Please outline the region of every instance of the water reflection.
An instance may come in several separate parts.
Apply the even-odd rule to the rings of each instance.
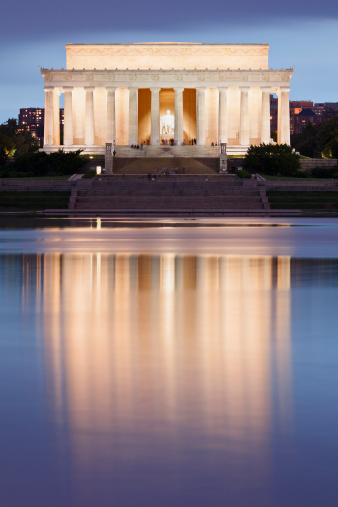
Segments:
[[[226,436],[233,445],[242,447],[266,445],[271,423],[272,360],[276,364],[277,382],[281,392],[289,385],[290,258],[220,256],[130,255],[126,254],[110,255],[103,254],[77,255],[46,254],[40,257],[24,256],[23,298],[29,306],[30,262],[36,275],[36,305],[44,315],[44,328],[47,380],[50,392],[50,407],[58,418],[68,417],[72,447],[78,462],[84,462],[96,451],[97,442],[83,436],[93,431],[105,436],[116,427],[132,432],[141,431],[152,442],[154,431],[176,433],[183,419],[191,431],[201,431],[211,438]],[[285,421],[290,415],[290,407],[285,402],[288,393],[280,392],[280,413],[285,413]]]
[[[53,444],[51,454],[62,470],[66,467],[72,501],[67,496],[65,505],[92,505],[99,492],[103,495],[101,505],[109,505],[112,497],[118,505],[136,505],[138,495],[143,494],[150,506],[149,490],[159,505],[174,505],[170,492],[175,485],[183,496],[187,484],[206,481],[211,492],[216,483],[222,502],[241,489],[244,481],[248,489],[257,488],[255,499],[261,505],[280,505],[273,496],[274,485],[271,477],[278,473],[275,457],[275,434],[281,442],[293,429],[294,417],[291,338],[292,314],[292,287],[318,287],[338,283],[338,262],[333,260],[303,260],[287,257],[257,256],[109,254],[71,254],[48,253],[36,255],[0,256],[0,269],[5,295],[10,287],[16,287],[17,293],[11,298],[20,298],[22,316],[34,312],[36,336],[42,336],[44,374],[46,383],[46,405]],[[191,505],[205,505],[208,496],[200,485],[190,495]],[[250,494],[244,494],[241,505],[250,505]]]

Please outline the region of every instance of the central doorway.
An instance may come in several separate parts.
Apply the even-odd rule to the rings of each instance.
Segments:
[[[160,101],[160,145],[168,145],[173,144],[174,140],[174,133],[175,119],[174,115],[175,109],[175,93],[173,89],[162,88],[159,95]]]
[[[164,88],[159,91],[160,113],[160,145],[167,144],[169,146],[174,139],[175,119],[175,92],[173,88]],[[151,139],[151,89],[139,89],[138,100],[138,144],[150,145]],[[184,89],[183,94],[183,141],[185,145],[193,144],[193,139],[196,138],[196,89]]]

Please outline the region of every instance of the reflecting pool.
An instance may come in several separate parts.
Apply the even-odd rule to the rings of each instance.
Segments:
[[[291,507],[338,506],[338,219],[298,219],[142,220],[11,218],[0,218],[0,507],[179,506]]]

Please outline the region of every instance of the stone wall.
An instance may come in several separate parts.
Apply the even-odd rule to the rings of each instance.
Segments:
[[[301,170],[306,171],[310,171],[316,167],[330,168],[336,166],[337,166],[337,159],[300,159],[301,169]]]

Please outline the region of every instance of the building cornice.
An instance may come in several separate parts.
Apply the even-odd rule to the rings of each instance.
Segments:
[[[127,87],[150,88],[152,84],[156,83],[162,87],[173,87],[175,83],[187,87],[195,87],[200,86],[203,81],[207,87],[230,86],[235,87],[247,83],[252,86],[270,85],[274,87],[288,84],[293,74],[293,69],[274,69],[266,70],[254,69],[244,70],[240,69],[236,70],[222,70],[218,69],[212,70],[161,69],[157,70],[129,69],[122,70],[92,69],[81,70],[51,69],[41,69],[41,73],[45,80],[45,84],[55,84],[55,86],[65,86],[71,82],[75,86],[83,86],[88,84],[98,86],[105,86],[113,83],[118,87]]]

